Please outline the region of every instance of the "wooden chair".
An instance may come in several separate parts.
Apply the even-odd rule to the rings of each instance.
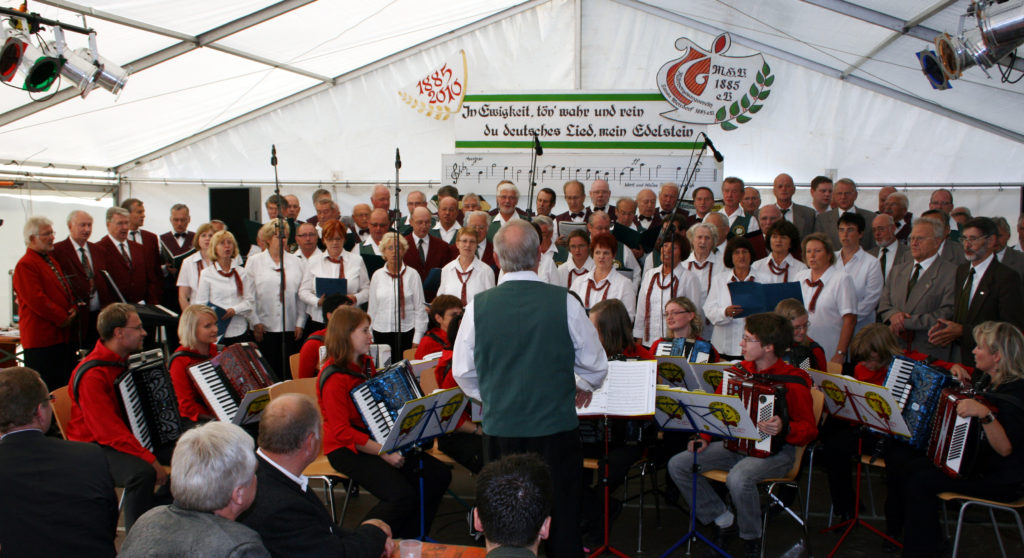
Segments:
[[[56,423],[63,437],[67,439],[66,428],[70,420],[71,408],[70,393],[69,395],[68,386],[63,386],[50,393],[54,398],[51,403],[53,414],[53,418]]]
[[[291,376],[293,380],[299,379],[298,375],[299,371],[300,354],[298,353],[289,356],[289,365]]]
[[[408,349],[403,352],[402,357],[403,359],[411,361],[415,359],[415,355],[418,348],[413,347]]]
[[[344,520],[347,511],[351,491],[346,488],[344,501],[340,517],[337,513],[334,497],[334,488],[348,478],[347,476],[334,470],[321,449],[321,453],[302,473],[309,478],[319,480],[324,483],[328,508],[335,523],[340,525]],[[271,399],[289,393],[296,393],[310,396],[316,402],[316,386],[317,378],[302,378],[281,382],[272,386],[269,391]]]
[[[806,446],[797,446],[793,465],[786,475],[782,477],[761,480],[759,484],[768,486],[767,491],[769,502],[778,505],[800,525],[802,530],[803,542],[809,556],[813,555],[810,548],[810,540],[807,528],[807,521],[806,516],[798,515],[781,501],[774,493],[776,486],[787,485],[798,491],[799,487],[796,479],[800,471],[803,456]],[[824,406],[824,393],[816,387],[811,389],[814,416],[816,424],[820,422]],[[721,470],[710,470],[702,473],[706,478],[725,483],[729,472]],[[761,547],[761,556],[764,558],[766,545],[767,531],[767,525],[769,517],[768,508],[763,515]],[[799,502],[798,494],[794,501]]]
[[[976,506],[987,508],[991,522],[1003,558],[1007,556],[1005,548],[994,513],[997,510],[1008,512],[1012,514],[1016,523],[1020,537],[1024,540],[1024,525],[1018,510],[1024,508],[1024,497],[1012,502],[1001,502],[974,497],[952,492],[942,492],[937,497],[944,502],[955,501],[961,502],[952,554],[953,558],[957,556],[961,539],[961,532],[966,511],[971,506]],[[945,506],[943,510],[945,516]]]

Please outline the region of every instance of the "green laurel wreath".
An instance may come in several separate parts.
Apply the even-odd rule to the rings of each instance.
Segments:
[[[756,114],[764,105],[758,102],[767,99],[770,93],[770,87],[774,81],[775,77],[771,72],[769,65],[765,62],[762,68],[756,75],[756,84],[751,85],[748,93],[743,96],[739,101],[735,101],[729,106],[722,105],[716,112],[716,120],[723,130],[729,131],[737,129],[737,125],[729,121],[735,119],[737,123],[742,124],[750,121],[751,117],[747,113]]]

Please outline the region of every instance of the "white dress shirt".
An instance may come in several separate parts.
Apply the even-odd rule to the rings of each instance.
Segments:
[[[438,231],[440,238],[449,244],[454,244],[456,233],[461,227],[457,221],[455,221],[450,229],[445,230],[439,220],[434,226],[433,229]]]
[[[604,382],[608,367],[606,355],[595,328],[583,308],[576,299],[567,293],[566,298],[568,327],[575,354],[574,372],[577,387],[583,390],[593,391],[601,386]],[[480,401],[479,379],[474,358],[475,340],[475,304],[471,302],[467,305],[454,347],[452,366],[453,376],[466,395],[475,400]],[[501,283],[508,281],[542,281],[533,271],[518,271],[509,273],[502,278]]]
[[[971,302],[979,287],[982,277],[984,276],[993,260],[993,254],[989,254],[982,262],[968,270],[968,279],[965,279],[965,286],[970,276],[970,269],[974,269],[974,275],[970,295],[968,302],[968,309]]]
[[[609,299],[619,299],[625,307],[631,323],[634,319],[636,303],[636,292],[629,278],[613,268],[607,277],[599,281],[594,280],[596,269],[590,271],[585,275],[576,279],[572,285],[571,290],[579,295],[584,305],[588,310],[598,302]]]
[[[538,274],[541,279],[546,282],[553,285],[559,285],[558,265],[554,261],[552,251],[542,253],[540,260],[538,270]]]
[[[314,321],[325,323],[322,306],[318,305],[319,297],[316,293],[316,277],[339,278],[339,265],[330,261],[328,253],[322,253],[313,257],[306,263],[298,293],[300,300],[305,304],[306,312]],[[341,258],[347,282],[347,292],[355,297],[355,305],[367,303],[369,295],[369,277],[362,258],[356,253],[342,251]]]
[[[663,273],[664,266],[660,266],[645,273],[637,296],[636,313],[632,337],[641,339],[644,346],[648,346],[656,340],[665,336],[667,329],[665,325],[664,312],[665,305],[674,297],[685,297],[691,300],[700,313],[704,296],[704,291],[696,274],[687,271],[683,263],[679,263],[673,270],[676,286],[674,294],[671,288],[671,279]]]
[[[734,356],[741,355],[740,344],[745,326],[745,318],[727,316],[725,312],[726,308],[733,304],[728,284],[736,279],[731,269],[723,268],[723,271],[715,275],[712,280],[712,285],[703,309],[706,317],[714,326],[711,342],[721,353]],[[743,281],[760,282],[758,277],[751,271]]]
[[[274,262],[269,253],[265,251],[249,259],[246,265],[246,271],[254,287],[254,310],[252,318],[254,325],[262,324],[268,332],[282,332],[282,306],[280,296],[280,266]],[[289,331],[305,324],[306,305],[296,296],[303,278],[303,263],[292,254],[285,252],[284,256],[285,268],[285,283],[284,302],[285,318]]]
[[[235,314],[231,319],[223,336],[228,337],[236,337],[245,333],[250,320],[254,305],[253,293],[254,286],[245,269],[241,267],[232,265],[231,269],[236,270],[242,281],[243,287],[243,295],[238,295],[235,279],[231,276],[225,277],[219,273],[220,267],[217,262],[213,262],[211,266],[206,268],[200,273],[198,286],[193,297],[193,304],[205,304],[210,303],[224,309],[234,309]]]
[[[571,288],[572,283],[579,277],[584,275],[594,269],[594,262],[589,256],[581,267],[576,267],[571,256],[557,268],[558,276],[557,281],[559,286],[564,286],[567,288]]]
[[[190,301],[195,299],[195,292],[199,284],[200,265],[204,271],[212,265],[209,261],[203,259],[201,253],[197,251],[183,260],[176,284],[179,287],[187,287],[192,290],[189,297]]]
[[[307,262],[314,259],[321,254],[325,253],[318,248],[315,248],[309,257],[304,256],[301,249],[295,251],[293,255],[294,255],[301,261],[306,265],[306,261]]]
[[[69,237],[69,240],[74,249],[75,257],[80,261],[82,257],[82,250],[84,249],[85,256],[87,259],[89,268],[92,270],[94,278],[93,283],[104,280],[98,273],[95,266],[95,261],[87,244],[83,246],[78,244]],[[96,311],[100,310],[100,304],[98,291],[94,288],[89,301],[89,310]],[[64,270],[66,274],[72,270]]]
[[[746,216],[746,214],[742,207],[743,206],[738,206],[736,210],[731,215],[727,214],[725,208],[720,209],[719,212],[726,216],[728,220],[730,228],[732,227],[737,218]],[[749,221],[749,225],[744,234],[757,231],[759,230],[758,222],[757,219],[752,217]]]
[[[770,252],[769,255],[755,262],[751,266],[751,273],[758,277],[757,282],[761,283],[770,284],[795,281],[796,274],[808,268],[806,265],[787,253],[786,257],[780,262],[775,262]],[[770,262],[776,265],[774,271],[769,264]]]
[[[113,244],[119,256],[124,257],[124,254],[127,254],[128,260],[134,265],[132,258],[130,246],[129,244],[130,240],[126,238],[126,240],[122,241],[118,241],[113,237],[108,234],[109,239]],[[123,253],[121,252],[123,247]]]
[[[878,259],[859,247],[857,251],[848,263],[843,263],[841,251],[836,251],[836,261],[834,265],[837,269],[842,270],[850,277],[853,283],[857,300],[857,310],[858,320],[855,332],[867,325],[875,322],[878,303],[884,283]]]
[[[463,269],[457,257],[442,268],[439,288],[437,292],[438,295],[445,294],[454,296],[461,299],[463,282],[459,279],[458,272],[471,272],[468,277],[464,277],[466,284],[466,303],[468,304],[477,294],[495,286],[495,280],[493,269],[478,258],[474,258],[468,269]]]
[[[368,236],[364,241],[356,245],[349,251],[358,256],[362,255],[361,254],[361,246],[367,246],[371,247],[375,255],[383,257],[378,244],[373,241],[372,237]]]
[[[401,272],[404,314],[400,324],[396,324],[396,297],[395,280],[388,274],[386,266],[377,270],[370,280],[368,306],[368,313],[371,317],[372,329],[379,332],[406,332],[414,329],[413,343],[418,344],[426,331],[428,322],[421,277],[416,270],[403,264]]]
[[[889,277],[894,266],[899,245],[899,240],[895,240],[887,246],[877,245],[878,254],[877,259],[880,263],[883,254],[883,250],[887,250],[885,268],[883,274],[883,278],[887,278]]]
[[[811,270],[807,269],[797,274],[796,279],[800,284],[804,305],[809,314],[808,336],[821,346],[827,358],[831,358],[836,352],[843,323],[843,316],[849,314],[857,315],[857,298],[852,279],[836,267],[829,267],[820,278],[823,284],[822,290],[817,300],[815,310],[811,311],[810,304],[816,288],[812,288],[805,283],[811,277]]]

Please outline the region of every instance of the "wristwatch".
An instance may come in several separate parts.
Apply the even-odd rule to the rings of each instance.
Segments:
[[[991,411],[987,416],[980,419],[980,423],[983,425],[986,425],[991,423],[995,420],[995,416]]]

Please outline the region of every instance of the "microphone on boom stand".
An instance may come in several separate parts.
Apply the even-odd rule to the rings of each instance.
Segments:
[[[534,197],[534,193],[536,185],[536,158],[543,155],[543,148],[540,142],[536,130],[533,133],[533,146],[531,154],[530,186],[528,196],[528,206],[526,212],[526,216],[531,221],[534,215],[532,208]]]

